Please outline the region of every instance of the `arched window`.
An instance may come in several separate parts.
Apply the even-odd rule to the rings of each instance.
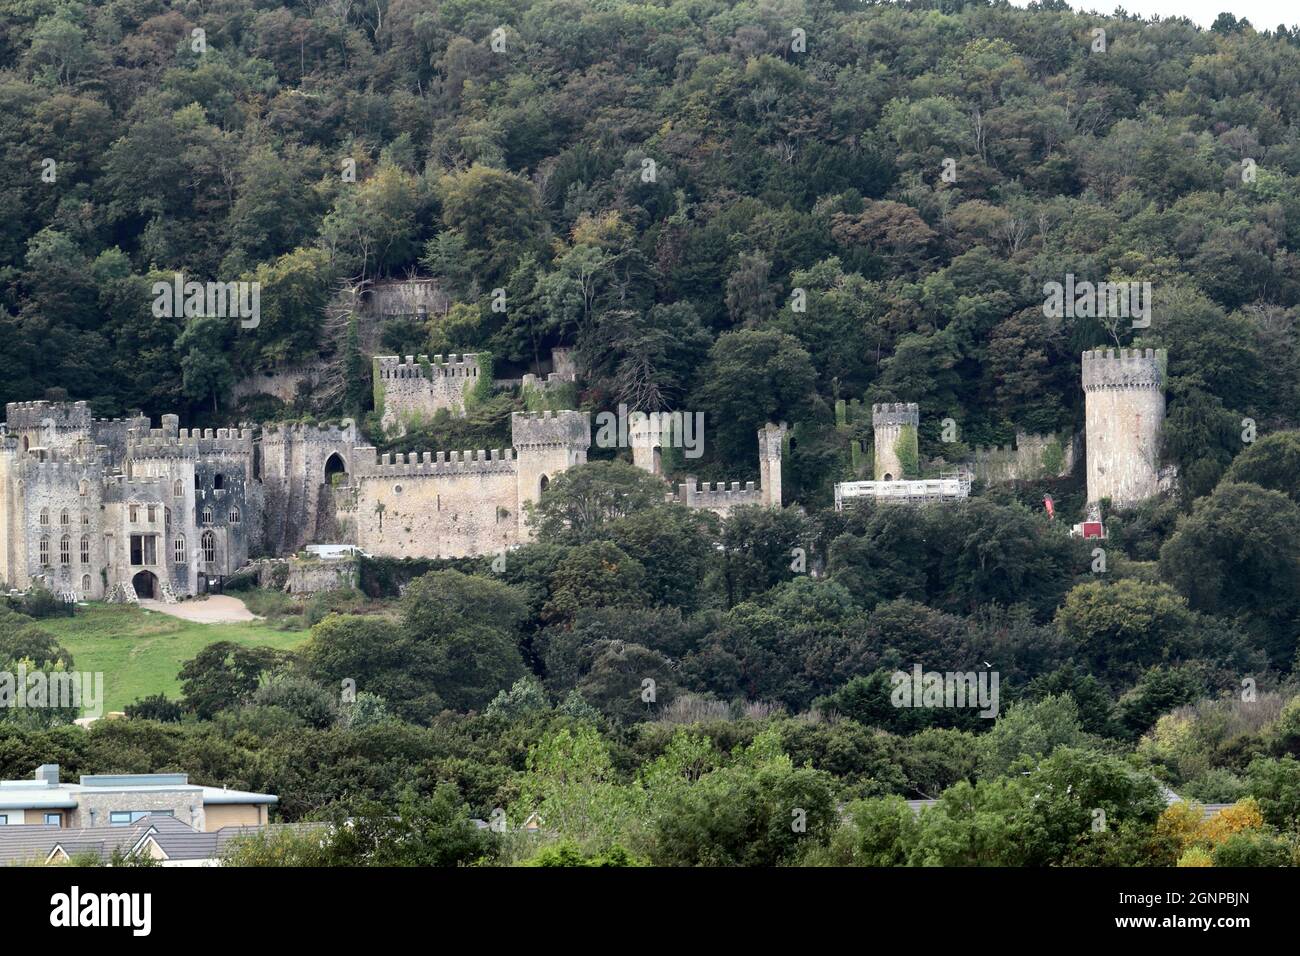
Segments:
[[[86,497],[89,492],[89,481],[85,479],[81,479],[79,486],[79,493],[81,497]]]
[[[69,536],[65,535],[61,538],[60,545],[60,564],[66,566],[71,563],[71,540]]]
[[[215,535],[210,531],[205,531],[202,536],[201,540],[201,544],[203,555],[203,560],[208,563],[215,563]]]
[[[547,476],[543,475],[540,480],[539,485],[539,494],[546,492],[549,485],[549,480]]]
[[[90,537],[87,535],[82,535],[80,542],[80,563],[83,565],[90,565]]]
[[[204,524],[212,524],[212,511],[210,507],[205,507],[201,513],[200,521]]]
[[[90,524],[90,517],[88,512],[83,512],[81,515],[81,525],[84,527],[88,527]]]
[[[173,484],[172,496],[176,498],[182,498],[184,494],[184,488],[183,483],[180,479],[176,479]]]
[[[222,490],[224,487],[224,475],[221,473],[215,473],[213,480],[213,488],[216,490]]]
[[[177,536],[174,540],[174,563],[181,565],[185,564],[187,560],[186,543],[184,536]]]
[[[65,509],[61,511],[60,518],[60,522],[61,526],[66,527],[70,525],[70,517],[68,511]]]
[[[82,576],[82,581],[81,588],[82,586],[83,597],[88,597],[91,590],[91,576],[87,574]]]
[[[50,521],[48,508],[41,508],[39,516],[39,522],[42,527],[46,527],[49,526]]]
[[[231,508],[228,515],[229,524],[239,524],[241,519],[240,513],[237,508]]]
[[[50,563],[50,547],[48,537],[41,537],[39,544],[39,559],[42,567],[48,567]]]

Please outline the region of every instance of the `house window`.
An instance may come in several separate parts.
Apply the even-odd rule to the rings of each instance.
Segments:
[[[212,513],[211,508],[205,507],[202,511],[200,521],[204,524],[212,524]]]
[[[8,815],[4,814],[0,814],[0,825],[8,825]]]
[[[39,522],[42,527],[45,527],[49,525],[49,513],[48,508],[42,508],[40,512]]]
[[[62,826],[62,814],[57,812],[44,813],[44,823],[47,825],[51,825]]]
[[[132,566],[151,565],[157,564],[156,545],[156,537],[152,535],[130,535],[130,562]]]
[[[39,545],[39,559],[42,567],[48,567],[50,563],[49,544],[49,539],[46,537],[41,537]]]
[[[184,565],[187,559],[185,538],[179,535],[174,541],[174,563]]]
[[[80,563],[87,566],[90,562],[90,537],[83,535],[80,542]]]
[[[179,479],[174,481],[172,495],[176,498],[182,498],[184,494],[183,482]]]
[[[65,527],[70,524],[70,519],[68,511],[66,510],[61,511],[60,518],[60,524]]]
[[[131,810],[127,811],[110,811],[110,826],[124,826],[136,822],[146,816],[152,815],[159,816],[174,816],[174,810]]]
[[[203,560],[208,563],[215,562],[215,537],[211,531],[207,531],[202,534],[201,544],[203,555]]]
[[[229,523],[234,524],[240,524],[240,511],[236,508],[232,508],[228,515]]]
[[[65,535],[61,538],[60,545],[60,564],[66,566],[70,564],[71,554],[70,537]]]

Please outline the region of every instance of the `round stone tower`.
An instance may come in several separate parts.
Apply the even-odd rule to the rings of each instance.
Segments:
[[[919,405],[914,403],[873,404],[874,456],[874,478],[878,481],[890,481],[918,477],[919,450],[917,428],[919,421]]]
[[[1114,508],[1127,508],[1155,495],[1158,490],[1160,445],[1165,413],[1165,385],[1167,354],[1165,350],[1118,349],[1082,353],[1082,378],[1086,404],[1086,444],[1088,500],[1091,505],[1108,498]]]

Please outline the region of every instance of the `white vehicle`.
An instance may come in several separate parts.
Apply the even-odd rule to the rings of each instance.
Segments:
[[[369,557],[369,555],[357,546],[348,544],[328,544],[326,545],[309,545],[305,547],[305,551],[323,560],[338,560],[353,557]]]

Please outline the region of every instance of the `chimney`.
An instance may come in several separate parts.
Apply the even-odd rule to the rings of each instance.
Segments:
[[[56,786],[59,784],[59,764],[42,764],[35,772],[35,779],[39,781],[44,779],[49,785]]]

